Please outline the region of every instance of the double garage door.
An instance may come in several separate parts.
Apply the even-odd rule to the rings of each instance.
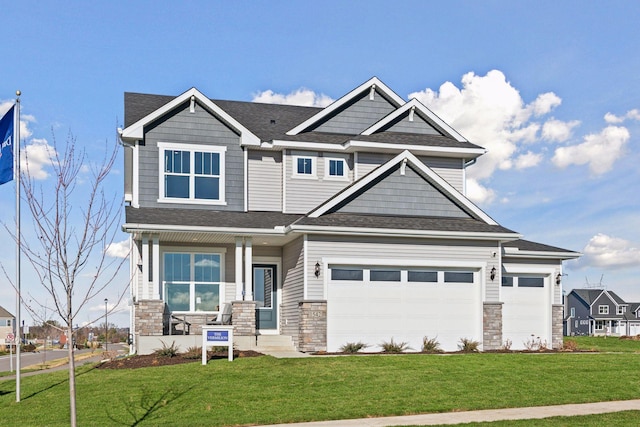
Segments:
[[[382,342],[406,342],[414,351],[420,351],[424,337],[436,338],[443,350],[456,351],[461,337],[482,342],[482,297],[479,270],[459,269],[425,269],[390,267],[342,266],[330,266],[327,294],[327,351],[338,351],[344,344],[361,342],[367,344],[370,351],[378,351]]]

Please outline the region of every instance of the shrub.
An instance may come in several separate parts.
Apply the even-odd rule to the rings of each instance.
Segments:
[[[340,347],[340,352],[352,354],[357,353],[361,350],[366,348],[370,345],[360,342],[355,343],[349,342]]]
[[[197,346],[188,347],[186,352],[182,354],[182,357],[186,359],[198,359],[202,357],[202,347]]]
[[[178,355],[179,351],[178,352],[179,348],[178,345],[177,347],[174,340],[170,347],[164,342],[162,340],[162,348],[154,350],[154,354],[159,356],[166,357],[174,357]]]
[[[429,336],[424,336],[423,339],[422,348],[422,352],[435,353],[439,353],[443,351],[440,347],[440,343],[437,341],[437,337],[431,338],[427,337]]]
[[[478,352],[478,348],[480,344],[478,341],[475,341],[471,339],[466,338],[462,338],[460,339],[460,343],[458,346],[461,351],[466,353],[477,352]]]
[[[512,346],[512,340],[508,339],[502,344],[501,350],[508,351],[510,351]]]
[[[397,343],[392,339],[388,342],[383,342],[379,345],[382,347],[384,353],[402,353],[410,348],[407,342],[401,342]]]
[[[21,350],[24,352],[34,352],[36,351],[36,347],[34,344],[28,343],[29,344],[22,345]]]
[[[569,340],[564,341],[562,348],[563,351],[573,352],[578,350],[578,345],[576,341],[568,339]]]

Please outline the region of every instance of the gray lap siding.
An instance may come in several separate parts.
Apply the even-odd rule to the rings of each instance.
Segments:
[[[181,203],[158,203],[159,194],[160,164],[157,142],[194,144],[196,145],[226,147],[225,158],[225,195],[226,205],[215,205],[215,210],[225,210],[240,211],[244,210],[244,156],[241,148],[239,135],[222,122],[198,105],[194,113],[190,113],[188,105],[187,105],[145,130],[145,140],[139,147],[139,203],[141,207],[179,207]],[[211,205],[185,204],[190,209],[211,209]]]

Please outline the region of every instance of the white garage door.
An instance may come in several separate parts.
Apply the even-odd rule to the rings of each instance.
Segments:
[[[423,337],[437,338],[443,349],[449,351],[457,350],[460,339],[467,338],[482,342],[482,302],[478,271],[466,270],[433,270],[402,268],[331,266],[327,305],[327,351],[336,351],[346,343],[362,342],[369,345],[369,351],[379,351],[381,342],[407,342],[414,351],[421,351]]]
[[[640,335],[640,323],[635,322],[631,322],[629,325],[629,335],[633,336],[638,335]]]
[[[501,290],[503,305],[503,341],[510,340],[512,344],[511,348],[515,350],[527,349],[531,342],[544,343],[550,348],[552,344],[551,329],[551,312],[549,280],[541,276],[508,276],[503,278]]]

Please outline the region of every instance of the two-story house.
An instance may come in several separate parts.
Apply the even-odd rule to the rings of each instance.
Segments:
[[[565,297],[565,334],[570,336],[577,335],[592,335],[596,336],[607,335],[619,336],[640,334],[640,304],[626,302],[614,292],[606,289],[574,289]]]
[[[485,150],[467,140],[417,100],[405,101],[377,78],[371,78],[325,108],[318,108],[210,99],[194,88],[178,96],[125,93],[125,128],[119,132],[125,151],[126,232],[130,233],[132,249],[132,326],[136,350],[142,354],[173,340],[181,346],[200,345],[200,329],[226,307],[230,308],[237,347],[251,347],[270,334],[285,337],[301,352],[335,351],[348,342],[365,342],[375,351],[384,340],[404,341],[418,351],[425,336],[437,338],[444,350],[455,350],[461,338],[477,340],[485,350],[499,348],[508,340],[518,349],[533,335],[558,348],[562,342],[562,261],[578,257],[579,253],[523,240],[520,234],[502,226],[465,197],[465,172]]]
[[[15,316],[13,315],[0,305],[0,344],[5,344],[7,336],[16,334],[15,323]]]

